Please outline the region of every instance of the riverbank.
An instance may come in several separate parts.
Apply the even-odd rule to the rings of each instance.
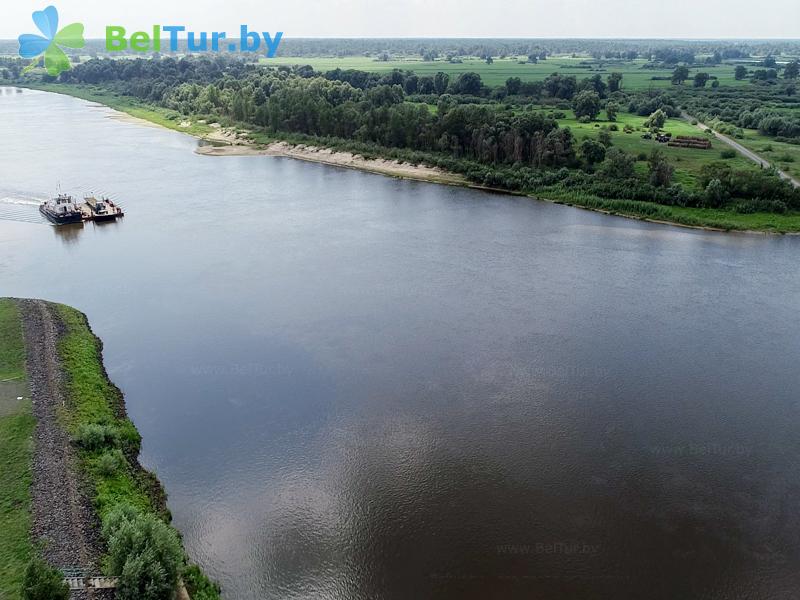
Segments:
[[[429,166],[398,161],[390,157],[372,157],[359,154],[355,143],[329,148],[310,142],[298,142],[295,135],[278,136],[256,133],[208,122],[204,119],[179,115],[173,111],[140,102],[133,98],[116,94],[97,86],[43,83],[24,87],[69,95],[101,104],[127,115],[131,118],[193,135],[209,144],[198,148],[197,153],[212,156],[248,155],[282,156],[375,173],[395,177],[523,195],[542,201],[572,206],[606,214],[650,222],[711,231],[737,231],[745,233],[800,234],[800,214],[755,213],[744,214],[722,209],[709,209],[662,205],[653,202],[606,199],[578,193],[547,189],[541,193],[529,194],[485,187],[470,181],[464,175]]]
[[[199,154],[210,156],[226,156],[259,155],[287,157],[334,166],[354,169],[389,176],[443,184],[476,187],[461,175],[445,171],[439,168],[412,164],[399,161],[379,158],[367,158],[355,153],[310,145],[301,144],[293,145],[281,140],[264,145],[245,142],[228,144],[223,146],[215,145],[201,146],[195,151]],[[218,141],[219,138],[212,135],[205,138],[210,141]]]
[[[39,300],[6,300],[3,306],[13,306],[22,329],[26,356],[25,369],[30,387],[32,411],[36,423],[33,435],[30,484],[29,544],[40,545],[42,555],[50,565],[61,570],[79,568],[87,574],[121,576],[120,586],[139,589],[145,580],[133,581],[130,576],[109,567],[109,549],[119,531],[112,528],[113,515],[125,510],[157,521],[180,548],[178,533],[168,525],[170,518],[163,489],[154,475],[142,468],[138,460],[140,436],[126,414],[123,395],[108,378],[102,362],[102,343],[94,336],[84,315],[72,308]],[[175,586],[182,575],[197,598],[219,598],[219,592],[196,567],[190,566],[181,547],[174,577]]]

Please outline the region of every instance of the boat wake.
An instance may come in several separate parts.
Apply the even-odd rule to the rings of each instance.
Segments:
[[[12,221],[34,223],[46,223],[46,221],[39,212],[38,207],[41,201],[33,198],[9,197],[0,197],[0,219]]]
[[[31,198],[7,197],[0,197],[0,204],[20,205],[33,206],[37,206],[44,200],[40,200]]]

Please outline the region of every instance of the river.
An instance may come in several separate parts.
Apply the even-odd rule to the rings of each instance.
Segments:
[[[189,553],[222,583],[226,598],[400,599],[790,599],[800,590],[800,237],[713,233],[634,221],[512,196],[397,179],[283,158],[255,156],[211,157],[193,153],[198,141],[186,135],[122,119],[108,109],[61,95],[0,87],[0,294],[66,302],[85,312],[103,344],[108,373],[125,393],[129,413],[143,436],[142,462],[160,477]],[[35,205],[58,187],[70,193],[108,193],[126,208],[121,222],[57,228],[42,222]]]

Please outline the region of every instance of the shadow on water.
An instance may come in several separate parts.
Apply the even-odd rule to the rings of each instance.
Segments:
[[[64,245],[69,246],[77,243],[84,228],[84,223],[80,223],[68,224],[59,226],[51,225],[53,231],[56,238],[60,240]]]

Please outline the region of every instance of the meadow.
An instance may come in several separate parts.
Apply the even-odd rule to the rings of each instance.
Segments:
[[[308,65],[321,72],[339,68],[381,73],[394,69],[411,70],[421,76],[432,75],[441,71],[453,76],[466,72],[477,72],[485,84],[491,86],[503,85],[509,77],[518,77],[524,81],[541,81],[551,74],[574,75],[579,79],[599,74],[605,79],[611,72],[623,73],[623,89],[641,90],[671,87],[672,68],[647,69],[643,68],[647,61],[640,59],[631,61],[609,60],[596,60],[588,57],[556,56],[537,63],[527,63],[525,57],[495,58],[491,65],[478,58],[463,58],[461,63],[451,63],[444,59],[425,61],[418,57],[413,57],[383,61],[370,57],[357,56],[335,57],[296,57],[279,55],[272,59],[262,59],[263,64],[278,65]],[[690,69],[690,78],[699,70],[719,79],[721,85],[746,85],[744,81],[735,81],[733,64],[711,65]],[[665,78],[654,81],[653,77]]]
[[[571,111],[562,111],[567,117],[558,120],[560,126],[569,127],[579,143],[586,137],[596,139],[601,128],[609,128],[615,123],[619,131],[609,131],[613,146],[623,150],[635,156],[648,155],[656,148],[662,151],[675,168],[675,181],[687,186],[693,186],[702,167],[710,163],[723,160],[734,169],[748,170],[758,168],[753,162],[737,153],[733,158],[723,159],[720,152],[729,146],[712,138],[712,148],[707,150],[673,147],[658,142],[654,139],[645,139],[641,136],[649,130],[643,125],[647,118],[624,112],[619,113],[614,123],[604,120],[605,112],[601,113],[600,120],[588,123],[579,122]],[[687,121],[679,118],[669,118],[663,128],[664,132],[677,136],[706,136],[698,128]],[[637,171],[644,175],[647,170],[647,163],[641,160],[637,164]],[[625,125],[633,129],[632,133],[624,133]]]
[[[0,598],[11,600],[19,598],[20,585],[25,567],[32,555],[33,549],[29,536],[30,522],[30,491],[32,460],[32,436],[35,424],[29,399],[19,401],[18,397],[28,398],[24,367],[25,353],[19,310],[13,300],[3,297],[0,301],[0,533]]]

